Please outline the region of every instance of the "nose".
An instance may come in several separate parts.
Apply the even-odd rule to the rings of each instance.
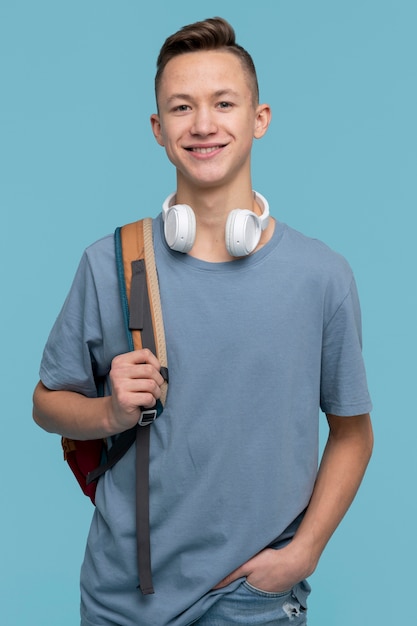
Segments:
[[[191,129],[191,133],[194,135],[206,136],[215,133],[217,130],[217,125],[215,121],[215,115],[213,111],[208,107],[198,107],[194,112],[193,121]]]

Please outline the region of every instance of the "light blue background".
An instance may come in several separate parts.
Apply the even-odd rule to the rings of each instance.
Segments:
[[[0,604],[1,623],[13,626],[73,626],[78,623],[78,573],[92,509],[63,462],[58,437],[45,434],[31,422],[31,396],[44,343],[65,296],[84,247],[124,222],[159,212],[161,201],[174,187],[174,171],[151,135],[148,116],[154,111],[153,80],[156,55],[164,38],[186,23],[219,14],[233,22],[239,42],[251,51],[258,69],[262,100],[271,103],[274,115],[269,133],[254,148],[254,187],[269,198],[273,215],[308,234],[321,238],[348,258],[357,276],[363,310],[364,350],[373,400],[376,443],[374,456],[358,497],[328,547],[312,580],[310,626],[384,626],[413,621],[416,548],[416,420],[414,396],[416,385],[416,217],[417,3],[413,0],[317,0],[299,0],[146,2],[130,0],[2,0],[0,7],[0,106],[1,306],[2,402]]]

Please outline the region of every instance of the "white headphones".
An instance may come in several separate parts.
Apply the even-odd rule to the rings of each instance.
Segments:
[[[263,211],[260,217],[252,211],[245,209],[233,209],[226,220],[225,235],[226,248],[231,256],[238,257],[249,255],[258,245],[262,232],[267,227],[269,219],[269,205],[266,199],[260,194],[254,191],[256,201],[262,205]],[[186,253],[190,251],[195,241],[196,229],[196,220],[195,215],[191,207],[185,204],[171,204],[175,199],[175,192],[163,202],[162,212],[164,224],[164,233],[168,246],[175,251]]]

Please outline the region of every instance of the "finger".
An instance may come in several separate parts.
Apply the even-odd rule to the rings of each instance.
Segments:
[[[164,382],[164,379],[159,370],[152,365],[148,364],[135,364],[129,371],[129,376],[132,382],[135,386],[140,385],[142,381],[149,381],[150,384],[154,383],[159,389]]]
[[[164,380],[160,372],[160,365],[158,359],[148,350],[138,350],[133,352],[121,354],[113,358],[110,375],[113,382],[129,380],[133,381],[139,379],[147,379],[154,380],[158,386],[162,385]]]
[[[152,366],[159,371],[161,366],[159,360],[149,349],[145,348],[140,350],[135,350],[130,353],[132,358],[132,362],[139,364],[148,364]]]
[[[245,574],[243,567],[239,567],[223,579],[215,586],[214,585],[213,589],[219,589],[225,587],[233,582],[238,579],[246,576],[246,572]]]
[[[167,374],[167,369],[162,367],[158,359],[150,350],[146,349],[141,350],[133,351],[132,356],[134,363],[147,365],[155,369],[153,372],[148,374],[150,378],[154,378],[158,385],[161,386],[165,381]],[[140,377],[144,376],[141,373]]]
[[[159,361],[155,355],[148,349],[140,349],[116,355],[112,361],[113,365],[121,367],[125,366],[143,364],[147,364],[152,365],[155,369],[160,370],[160,365]]]

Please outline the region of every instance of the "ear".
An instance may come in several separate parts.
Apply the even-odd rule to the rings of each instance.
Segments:
[[[156,140],[160,146],[164,146],[165,144],[164,143],[160,119],[158,114],[152,114],[150,118],[151,125],[153,134],[154,134]]]
[[[254,138],[258,139],[264,136],[268,128],[271,121],[271,110],[269,105],[265,104],[259,104],[256,110],[254,137]]]

